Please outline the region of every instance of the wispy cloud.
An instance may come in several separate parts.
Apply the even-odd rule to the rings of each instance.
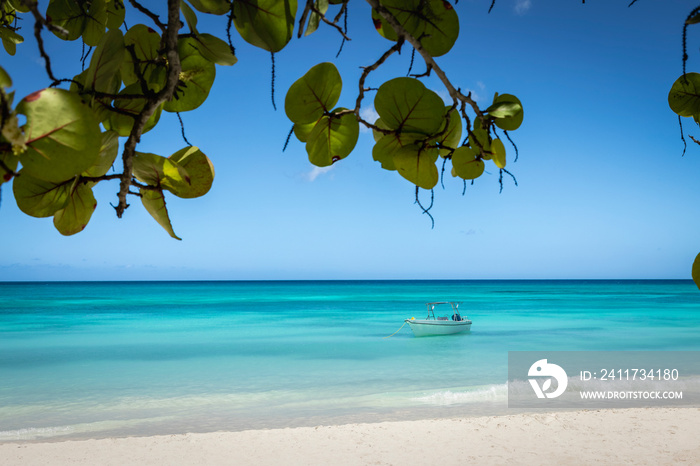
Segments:
[[[312,182],[317,178],[322,175],[327,173],[333,168],[332,164],[331,166],[323,167],[318,167],[314,166],[312,170],[309,172],[304,174],[304,177],[307,181]]]
[[[360,116],[366,121],[373,124],[379,117],[379,116],[374,107],[365,107],[360,110]],[[370,129],[366,128],[365,126],[361,124],[360,129],[361,132],[370,132]]]
[[[531,7],[532,5],[531,0],[516,0],[516,3],[514,9],[516,13],[516,14],[521,15],[525,14]]]

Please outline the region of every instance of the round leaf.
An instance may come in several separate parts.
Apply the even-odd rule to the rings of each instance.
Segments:
[[[209,158],[195,146],[181,149],[169,157],[169,160],[175,163],[186,170],[189,182],[177,184],[177,189],[170,189],[174,194],[181,198],[194,198],[202,196],[210,190],[215,176],[213,165]]]
[[[151,186],[168,189],[172,191],[176,191],[189,183],[190,179],[187,170],[174,161],[156,154],[148,153],[135,152],[133,163],[133,174],[136,179]]]
[[[51,30],[59,38],[70,41],[78,39],[83,33],[86,26],[87,12],[78,0],[50,0],[46,13],[46,17],[47,21],[68,31],[68,35],[64,35],[57,31]]]
[[[124,40],[120,29],[113,29],[103,36],[92,55],[89,67],[85,76],[84,84],[87,88],[106,93],[110,92],[114,86],[114,76],[119,70],[125,56]]]
[[[430,190],[436,185],[439,180],[439,175],[436,163],[438,157],[438,153],[436,149],[422,149],[416,145],[409,145],[402,148],[395,153],[393,160],[399,174],[419,187]]]
[[[27,122],[23,129],[26,137],[27,151],[21,154],[20,159],[24,171],[37,178],[49,181],[61,182],[80,174],[92,165],[97,157],[101,142],[101,134],[98,122],[95,120],[92,110],[84,104],[76,94],[60,89],[45,89],[25,97],[17,106],[17,112],[26,116]]]
[[[160,67],[155,63],[159,56],[158,50],[160,46],[161,37],[156,31],[142,24],[138,24],[131,27],[124,36],[124,43],[127,48],[132,48],[138,62],[141,74],[146,81],[152,81],[152,74]],[[133,57],[131,52],[125,51],[124,60],[120,68],[121,74],[121,78],[126,86],[140,82],[135,71]],[[156,87],[155,92],[159,91],[161,87]]]
[[[297,0],[236,0],[233,4],[234,24],[242,38],[253,45],[273,53],[283,49],[290,40],[294,29],[294,21],[297,9]]]
[[[438,132],[444,123],[445,106],[441,98],[434,92],[428,89],[419,80],[412,78],[402,77],[390,80],[381,85],[375,96],[374,106],[382,121],[388,128],[404,132],[421,134],[429,136]]]
[[[175,99],[165,103],[164,110],[171,112],[183,112],[193,110],[200,106],[206,99],[215,79],[216,72],[214,64],[202,56],[197,49],[197,41],[193,38],[185,38],[178,41],[178,50],[180,55],[182,70],[180,74],[180,80],[185,84],[184,91],[180,87],[176,92]]]
[[[69,200],[69,192],[73,180],[70,180],[58,183],[46,181],[33,177],[23,169],[22,169],[14,180],[13,185],[13,191],[18,208],[23,212],[28,215],[39,218],[52,216],[59,210],[65,207]]]
[[[118,154],[119,143],[118,140],[118,134],[113,131],[109,131],[102,133],[102,142],[98,156],[94,164],[83,173],[84,176],[93,177],[99,177],[105,175],[112,166]]]
[[[324,62],[316,65],[290,87],[285,99],[285,111],[289,119],[294,123],[304,124],[317,121],[323,114],[329,112],[338,101],[342,87],[342,80],[336,67],[332,63]]]
[[[335,117],[323,116],[320,120],[314,127],[308,137],[306,148],[310,162],[315,165],[321,167],[328,166],[344,158],[351,153],[357,142],[359,134],[359,124],[354,114],[346,114],[339,118]]]
[[[119,109],[121,113],[110,112],[107,119],[102,121],[107,130],[113,130],[117,132],[119,136],[126,137],[130,135],[135,119],[147,103],[146,99],[119,98],[114,100],[113,107]],[[147,121],[146,125],[144,126],[143,133],[151,130],[157,124],[164,106],[160,105]],[[129,95],[142,94],[141,87],[137,82],[124,88],[119,94]]]
[[[194,8],[203,13],[206,13],[218,15],[222,15],[228,13],[230,9],[230,5],[228,1],[224,0],[188,0]]]
[[[483,174],[484,170],[484,163],[478,157],[478,152],[469,147],[463,146],[455,150],[452,156],[452,162],[453,166],[452,171],[452,176],[457,176],[466,180],[472,180],[477,178]]]
[[[80,232],[85,228],[91,217],[95,209],[97,204],[91,188],[83,184],[79,184],[70,194],[69,200],[66,206],[54,214],[54,226],[62,235],[67,236],[73,235]]]
[[[213,63],[224,66],[232,66],[237,62],[237,58],[233,54],[228,44],[222,40],[210,34],[200,34],[194,38],[196,42],[193,45],[203,57]]]
[[[700,74],[696,73],[688,73],[676,79],[668,95],[668,100],[671,110],[680,116],[684,117],[688,117],[700,114]]]
[[[508,94],[503,94],[495,96],[493,104],[490,108],[496,108],[493,110],[499,114],[492,114],[490,115],[496,117],[494,122],[497,127],[507,131],[512,131],[518,129],[522,123],[524,115],[522,105],[520,101],[516,96]],[[499,115],[503,115],[503,117],[497,116]]]

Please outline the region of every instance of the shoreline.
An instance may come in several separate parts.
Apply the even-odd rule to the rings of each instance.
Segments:
[[[700,438],[695,434],[700,421],[700,408],[630,408],[514,414],[463,418],[435,419],[255,430],[79,440],[0,443],[0,463],[4,465],[123,464],[262,464],[354,464],[481,464],[671,464],[700,462]]]

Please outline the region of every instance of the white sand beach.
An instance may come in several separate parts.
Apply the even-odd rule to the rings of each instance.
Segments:
[[[503,416],[395,422],[246,431],[38,443],[0,443],[0,465],[122,465],[183,464],[214,465],[225,464],[248,465],[297,465],[420,464],[425,465],[492,464],[539,465],[572,464],[700,464],[700,408],[648,408],[523,414]]]

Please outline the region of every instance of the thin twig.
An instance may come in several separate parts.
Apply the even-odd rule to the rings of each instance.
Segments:
[[[142,13],[149,17],[161,30],[164,34],[166,31],[166,25],[161,22],[158,16],[143,6],[135,0],[129,0],[130,3],[138,10]]]

